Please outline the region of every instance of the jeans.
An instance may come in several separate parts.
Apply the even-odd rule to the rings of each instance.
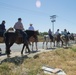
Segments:
[[[15,30],[17,31],[21,34],[23,38],[23,42],[26,42],[27,40],[27,33],[21,30]]]

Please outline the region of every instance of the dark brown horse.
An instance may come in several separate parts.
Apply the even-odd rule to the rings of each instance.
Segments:
[[[26,49],[27,47],[29,54],[30,52],[29,45],[28,47],[30,37],[33,36],[35,39],[37,37],[36,32],[37,34],[37,31],[33,31],[28,30],[24,31],[27,33],[27,37],[26,42],[25,44],[21,36],[18,32],[6,32],[4,36],[5,39],[6,51],[7,56],[11,55],[10,54],[10,48],[14,43],[21,44],[23,43],[23,47],[21,53],[22,55],[23,53],[24,48],[26,45]]]

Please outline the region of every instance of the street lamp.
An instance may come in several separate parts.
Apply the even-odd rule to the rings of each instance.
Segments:
[[[56,22],[55,18],[56,20],[56,15],[54,15],[50,16],[50,17],[52,24],[52,31],[54,35],[54,22]]]

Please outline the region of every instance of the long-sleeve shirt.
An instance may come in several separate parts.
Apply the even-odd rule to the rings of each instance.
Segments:
[[[0,30],[6,30],[5,27],[5,25],[4,24],[0,24]]]

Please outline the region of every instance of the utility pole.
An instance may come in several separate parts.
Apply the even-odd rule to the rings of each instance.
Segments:
[[[52,31],[54,35],[54,22],[56,22],[56,15],[54,15],[50,16],[50,17],[52,24]]]

